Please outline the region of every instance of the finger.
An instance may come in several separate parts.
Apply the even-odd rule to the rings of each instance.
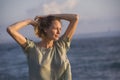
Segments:
[[[38,21],[39,17],[37,16],[33,19],[36,21]]]
[[[37,26],[38,26],[38,22],[36,21],[34,21],[34,25]]]

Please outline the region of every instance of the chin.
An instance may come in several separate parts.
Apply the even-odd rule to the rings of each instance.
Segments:
[[[56,41],[59,39],[57,38],[55,39],[53,40]]]
[[[53,39],[55,40],[55,41],[60,39],[58,37]]]

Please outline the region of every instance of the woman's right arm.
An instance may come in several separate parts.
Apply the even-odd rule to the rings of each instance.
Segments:
[[[36,22],[30,19],[26,20],[24,20],[13,24],[8,27],[7,30],[7,31],[17,43],[23,47],[27,46],[26,45],[25,42],[26,44],[26,40],[24,36],[18,32],[20,29],[28,25],[29,25],[35,26],[36,23],[34,23]]]

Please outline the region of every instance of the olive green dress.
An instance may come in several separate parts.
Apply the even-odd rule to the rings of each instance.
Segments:
[[[32,41],[27,39],[27,43],[26,41],[27,46],[22,50],[24,50],[28,60],[29,70],[29,79],[32,80],[72,80],[71,69],[71,67],[68,59],[66,54],[70,47],[70,45],[71,41],[66,37],[67,38],[60,38],[59,40],[55,41],[54,42],[54,46],[51,48],[45,48],[37,46],[37,44],[36,43]]]

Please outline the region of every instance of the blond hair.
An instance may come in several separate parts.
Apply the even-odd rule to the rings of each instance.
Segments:
[[[47,36],[46,31],[45,33],[44,29],[48,29],[52,24],[52,22],[56,20],[60,21],[60,19],[54,16],[49,16],[45,17],[41,17],[37,20],[38,24],[39,25],[34,28],[34,29],[36,36],[41,37],[39,38],[43,38]]]

